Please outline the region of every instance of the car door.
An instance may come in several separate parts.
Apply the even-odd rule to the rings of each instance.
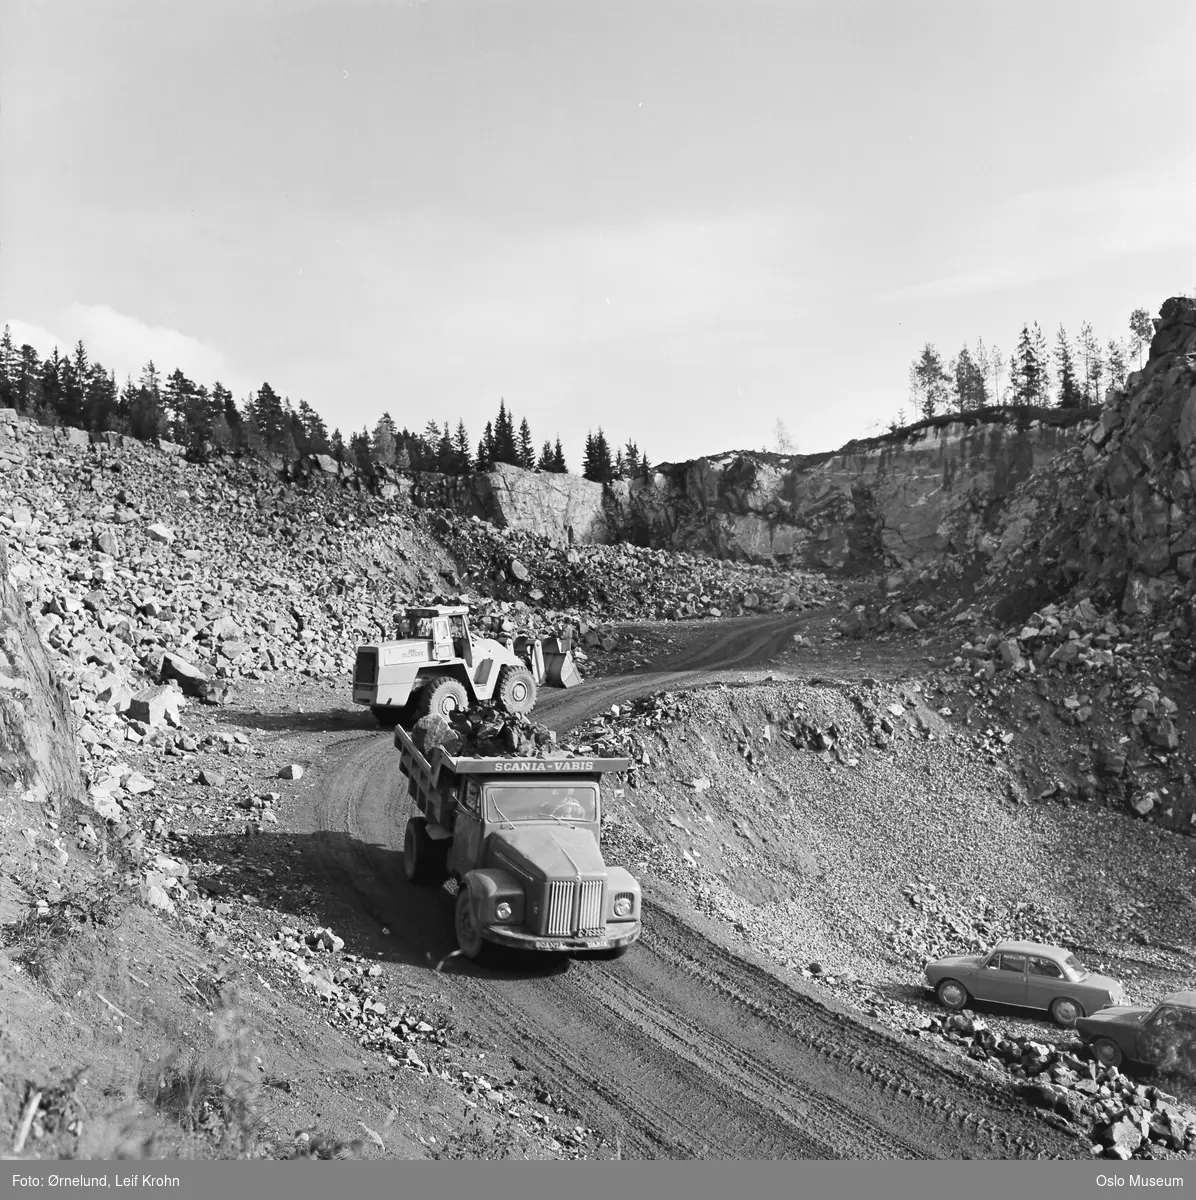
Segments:
[[[1049,1009],[1052,1002],[1061,995],[1068,994],[1065,987],[1068,983],[1060,966],[1051,959],[1032,955],[1028,957],[1025,1003],[1028,1007],[1045,1010]]]
[[[982,985],[983,990],[977,989],[974,993],[976,997],[998,1003],[1022,1006],[1026,1004],[1026,955],[1004,952],[990,958],[989,962],[977,978],[977,983]]]

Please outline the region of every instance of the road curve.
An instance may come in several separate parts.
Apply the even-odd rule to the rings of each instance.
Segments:
[[[533,956],[492,971],[452,958],[437,984],[451,999],[458,1026],[507,1052],[572,1103],[585,1119],[630,1158],[932,1158],[1076,1156],[1088,1148],[1055,1128],[968,1062],[906,1042],[832,1001],[790,984],[695,929],[667,894],[649,892],[642,940],[625,958],[613,963]],[[304,823],[333,836],[318,839],[326,884],[338,888],[364,915],[390,927],[390,955],[408,963],[438,962],[452,947],[452,898],[447,889],[429,891],[408,885],[397,868],[403,828],[410,811],[389,735],[361,733],[331,748],[320,788],[312,790]],[[801,625],[802,617],[720,623],[706,644],[687,651],[668,671],[596,681],[565,692],[547,693],[537,714],[560,729],[637,693],[698,683],[724,669],[760,665]]]

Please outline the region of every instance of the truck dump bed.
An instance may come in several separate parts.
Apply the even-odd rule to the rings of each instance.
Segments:
[[[409,779],[411,794],[419,810],[438,824],[447,824],[456,801],[463,777],[488,775],[555,776],[586,775],[591,776],[628,770],[631,764],[629,759],[568,756],[553,758],[481,757],[447,754],[442,747],[434,748],[429,759],[418,749],[407,731],[399,726],[395,731],[394,744],[400,752],[400,770]]]

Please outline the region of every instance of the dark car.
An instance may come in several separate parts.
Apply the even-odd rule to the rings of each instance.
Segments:
[[[1182,991],[1168,995],[1152,1008],[1122,1005],[1111,1007],[1077,1020],[1076,1026],[1097,1061],[1107,1066],[1119,1066],[1125,1059],[1162,1068],[1196,1074],[1196,991]]]
[[[1124,1003],[1124,990],[1117,980],[1087,971],[1066,948],[1032,942],[1001,941],[987,954],[945,957],[928,963],[923,970],[943,1007],[959,1011],[973,999],[1047,1011],[1058,1025],[1070,1027],[1079,1019],[1111,1005]]]

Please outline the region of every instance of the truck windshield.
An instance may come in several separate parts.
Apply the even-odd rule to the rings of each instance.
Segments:
[[[594,822],[597,818],[597,790],[592,784],[564,786],[536,785],[487,787],[485,792],[487,819],[507,822],[558,820],[569,822]]]
[[[431,638],[433,634],[433,619],[428,617],[401,617],[399,621],[399,633],[402,638]]]

